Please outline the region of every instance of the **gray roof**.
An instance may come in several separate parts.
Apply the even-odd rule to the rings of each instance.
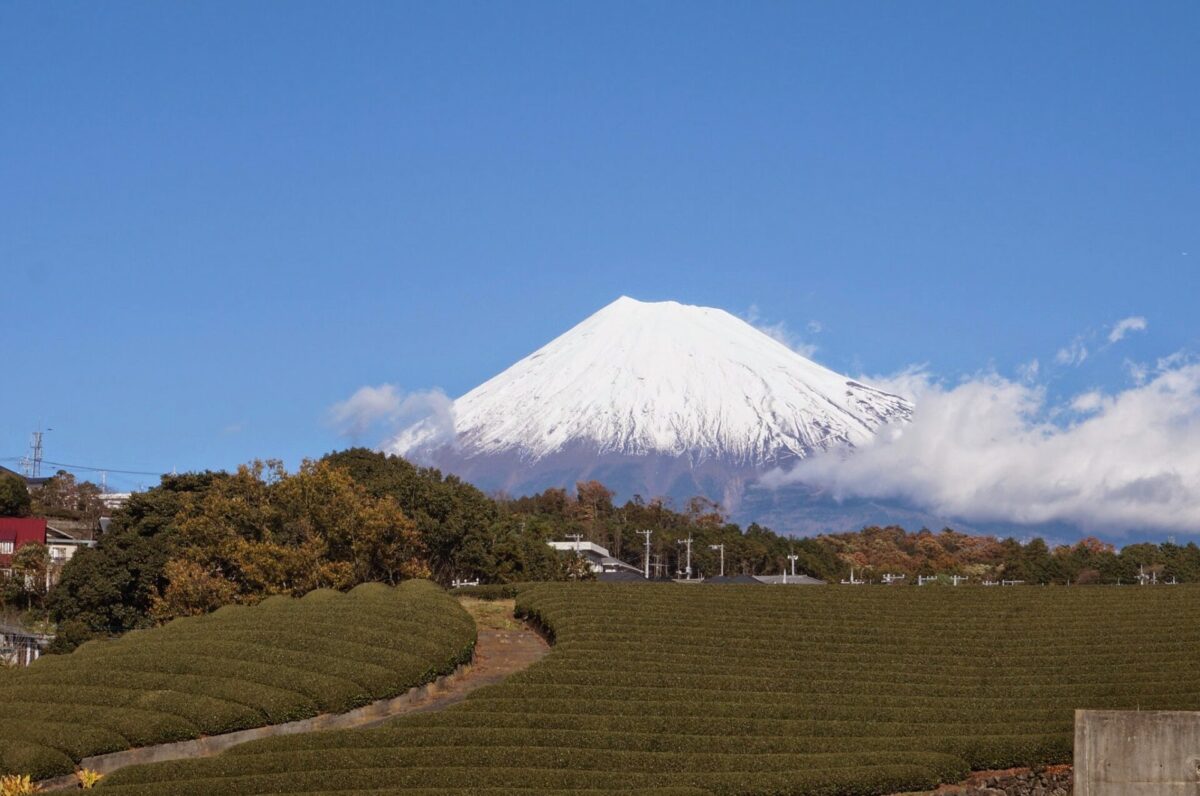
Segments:
[[[602,582],[622,582],[645,583],[651,582],[643,577],[641,573],[624,570],[619,570],[612,572],[605,572],[597,574],[596,579]]]
[[[706,584],[723,585],[736,585],[740,584],[753,585],[762,585],[762,581],[752,576],[743,574],[729,576],[717,576],[704,579],[702,582]]]
[[[805,575],[783,575],[755,576],[758,581],[765,584],[774,585],[825,585],[825,581]]]
[[[620,570],[641,574],[641,570],[625,562],[611,556],[601,558],[601,565],[607,567],[616,567]]]

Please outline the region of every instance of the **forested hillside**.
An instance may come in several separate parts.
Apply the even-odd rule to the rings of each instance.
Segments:
[[[115,634],[182,616],[202,614],[229,603],[253,603],[273,594],[301,595],[316,588],[348,589],[358,583],[428,577],[446,585],[457,579],[496,583],[561,580],[591,576],[573,557],[557,553],[545,542],[577,536],[607,547],[615,556],[640,567],[645,553],[641,530],[651,530],[651,559],[657,574],[671,577],[684,567],[684,539],[692,538],[692,572],[706,576],[718,574],[722,549],[727,574],[781,573],[795,554],[797,570],[827,580],[842,580],[854,568],[859,576],[878,581],[885,573],[908,575],[966,575],[978,580],[1019,580],[1028,583],[1132,583],[1139,573],[1162,580],[1200,581],[1200,547],[1138,544],[1119,551],[1093,539],[1051,550],[1040,538],[1025,543],[961,534],[951,530],[907,532],[892,526],[792,540],[756,524],[743,528],[728,521],[718,505],[698,497],[679,508],[662,499],[635,497],[622,505],[613,504],[613,493],[597,481],[580,482],[573,493],[557,488],[527,497],[489,496],[459,478],[391,456],[359,448],[333,453],[288,474],[278,462],[258,462],[227,472],[164,476],[159,486],[133,496],[94,549],[81,552],[65,568],[46,605],[58,626],[57,650],[66,650],[91,636]]]

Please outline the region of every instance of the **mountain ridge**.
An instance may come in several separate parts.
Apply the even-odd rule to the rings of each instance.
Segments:
[[[762,469],[835,447],[854,447],[868,441],[884,424],[911,419],[912,403],[820,366],[725,310],[666,302],[642,302],[623,296],[453,402],[454,429],[449,430],[430,419],[402,431],[386,446],[389,451],[421,459],[458,458],[466,460],[500,456],[528,466],[571,450],[590,450],[598,457],[664,455],[699,463],[712,458],[742,469]]]

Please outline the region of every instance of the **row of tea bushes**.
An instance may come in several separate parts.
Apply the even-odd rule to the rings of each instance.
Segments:
[[[475,624],[455,600],[429,581],[410,581],[395,587],[367,583],[347,593],[319,590],[300,598],[273,597],[253,606],[228,606],[206,616],[176,620],[160,628],[133,632],[115,640],[89,642],[67,656],[45,656],[30,667],[0,677],[0,771],[25,773],[42,778],[70,772],[86,756],[234,731],[353,709],[375,700],[392,697],[450,671],[473,655]]]
[[[924,789],[961,778],[970,770],[1069,762],[1074,708],[1200,708],[1200,588],[891,589],[730,587],[707,589],[669,585],[545,584],[520,590],[516,606],[554,634],[557,646],[544,660],[501,684],[476,691],[463,703],[444,712],[407,717],[376,730],[274,738],[243,745],[217,758],[132,768],[112,774],[106,786],[114,796],[166,793],[205,796],[281,793],[482,793],[505,788],[544,792],[680,787],[721,794],[815,794],[861,796]]]

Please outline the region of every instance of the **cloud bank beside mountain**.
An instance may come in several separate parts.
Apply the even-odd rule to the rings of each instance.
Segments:
[[[435,389],[406,392],[391,384],[386,383],[378,386],[364,385],[348,398],[333,405],[328,412],[328,422],[342,436],[358,441],[385,433],[393,434],[397,428],[419,421],[429,424],[438,439],[453,440],[455,429],[453,402],[441,389]]]
[[[914,398],[917,407],[911,424],[887,428],[874,441],[852,453],[833,452],[802,462],[789,471],[773,470],[762,479],[769,487],[798,482],[821,486],[840,499],[854,497],[902,499],[931,512],[970,520],[1027,523],[1071,522],[1086,529],[1116,533],[1140,530],[1200,531],[1200,366],[1169,357],[1141,384],[1111,395],[1094,391],[1082,394],[1062,406],[1048,405],[1044,388],[992,375],[946,387],[920,372],[907,372],[891,380],[874,379],[882,388]]]

